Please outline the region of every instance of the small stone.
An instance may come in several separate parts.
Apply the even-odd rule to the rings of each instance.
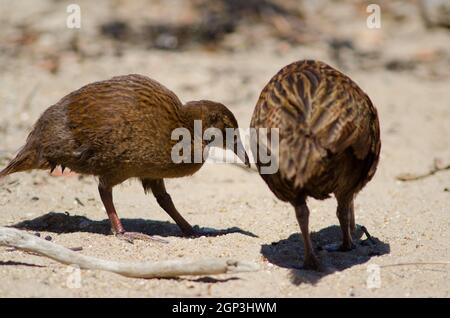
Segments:
[[[50,241],[52,240],[52,237],[51,236],[47,236],[46,235],[45,240]]]

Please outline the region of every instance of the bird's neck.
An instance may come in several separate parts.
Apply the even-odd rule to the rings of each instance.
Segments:
[[[184,127],[188,129],[192,132],[194,132],[194,129],[202,129],[198,132],[202,134],[207,128],[207,115],[205,107],[203,107],[201,103],[197,102],[191,102],[182,107],[183,112]]]

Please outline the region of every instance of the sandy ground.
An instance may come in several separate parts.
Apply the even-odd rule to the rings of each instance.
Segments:
[[[421,173],[429,170],[435,158],[450,162],[450,32],[444,29],[425,30],[415,8],[404,6],[397,10],[403,17],[400,22],[388,15],[380,31],[365,28],[365,13],[355,13],[347,8],[321,9],[319,19],[311,19],[311,25],[320,26],[321,34],[344,35],[352,39],[361,50],[378,52],[379,56],[359,60],[356,50],[342,51],[343,62],[334,59],[325,41],[314,41],[306,45],[288,45],[275,39],[262,37],[252,49],[210,51],[198,49],[174,52],[128,48],[121,54],[113,54],[111,42],[96,42],[91,37],[89,27],[105,18],[99,7],[107,5],[102,2],[88,14],[80,36],[87,52],[94,51],[93,55],[83,59],[70,52],[61,53],[57,72],[50,73],[52,58],[73,30],[64,29],[65,6],[49,1],[39,1],[39,5],[29,8],[17,1],[1,1],[0,20],[5,27],[1,38],[0,73],[0,154],[2,167],[24,141],[33,123],[42,111],[66,94],[84,84],[116,75],[136,72],[150,76],[176,92],[182,101],[202,98],[216,100],[228,105],[236,115],[241,126],[248,127],[252,112],[260,91],[273,74],[290,62],[306,58],[320,59],[346,71],[371,97],[379,112],[382,134],[382,155],[377,174],[356,199],[357,224],[365,225],[378,242],[372,246],[360,245],[349,253],[317,251],[328,272],[318,273],[299,269],[303,256],[303,246],[292,206],[277,200],[257,174],[232,165],[206,164],[195,176],[166,181],[167,188],[180,212],[193,224],[216,229],[225,229],[228,234],[214,237],[183,238],[174,223],[157,204],[152,196],[145,196],[138,181],[127,182],[115,189],[116,206],[126,229],[164,236],[170,244],[137,241],[131,245],[108,234],[109,227],[103,207],[98,197],[95,178],[72,176],[54,177],[43,171],[12,175],[0,182],[0,225],[9,226],[21,223],[28,231],[52,236],[54,242],[69,247],[83,246],[82,254],[122,261],[185,259],[212,257],[253,261],[261,266],[258,272],[208,277],[188,277],[177,279],[130,279],[106,272],[82,270],[80,288],[69,288],[70,268],[45,258],[0,247],[0,297],[321,297],[450,297],[450,267],[446,265],[410,265],[380,268],[381,284],[375,288],[367,288],[368,266],[374,264],[381,266],[402,263],[450,261],[450,171],[443,171],[425,179],[412,182],[400,182],[394,177],[405,172]],[[310,200],[310,225],[316,247],[340,240],[340,232],[335,214],[336,202],[331,199],[324,201]],[[30,23],[32,29],[42,30],[42,36],[33,44],[16,51],[9,40],[20,35],[19,21]],[[399,58],[412,60],[413,68],[399,71],[394,64]]]

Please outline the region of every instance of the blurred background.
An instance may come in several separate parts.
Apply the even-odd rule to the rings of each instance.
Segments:
[[[192,177],[167,180],[167,187],[181,213],[193,224],[221,229],[237,226],[258,236],[252,237],[235,234],[193,240],[172,236],[171,221],[152,198],[146,198],[137,182],[123,184],[115,193],[116,205],[123,219],[134,220],[153,233],[168,231],[171,243],[167,245],[120,245],[110,236],[78,230],[56,236],[57,242],[69,246],[83,246],[88,254],[123,260],[214,256],[257,261],[264,270],[236,279],[215,282],[183,280],[128,280],[103,273],[82,272],[90,284],[79,290],[61,288],[66,279],[64,268],[38,258],[32,260],[47,267],[2,266],[0,296],[118,296],[292,296],[450,296],[448,268],[424,270],[414,266],[383,269],[383,288],[366,289],[366,262],[372,259],[378,264],[440,260],[448,261],[450,234],[450,169],[415,182],[399,182],[397,176],[403,173],[424,173],[439,166],[450,165],[450,0],[163,0],[70,0],[0,0],[0,168],[4,165],[23,144],[32,126],[42,112],[65,95],[85,84],[123,74],[139,73],[157,80],[175,92],[182,101],[209,99],[226,104],[235,114],[242,128],[248,127],[254,106],[263,87],[280,68],[300,59],[319,59],[346,73],[369,95],[379,112],[382,138],[381,158],[377,174],[356,200],[357,221],[390,247],[390,253],[361,247],[350,253],[321,253],[322,261],[340,272],[318,281],[329,274],[308,274],[297,269],[302,254],[298,226],[291,207],[275,198],[257,174],[229,165],[207,165]],[[0,186],[0,225],[10,225],[44,216],[51,210],[71,221],[69,214],[88,217],[89,221],[106,219],[93,178],[69,175],[55,179],[42,171],[11,175]],[[310,200],[311,229],[318,236],[335,242],[340,239],[333,199],[319,202]],[[0,262],[30,262],[31,255],[0,250]],[[303,278],[303,286],[292,285],[287,271],[293,271]],[[380,9],[378,19],[374,14],[372,3]],[[79,11],[80,29],[76,27],[77,7]]]
[[[245,93],[252,94],[253,100],[258,91],[247,91],[246,84],[257,80],[260,88],[268,79],[246,71],[245,65],[254,64],[273,73],[281,66],[302,58],[319,58],[345,71],[362,70],[368,74],[375,70],[404,73],[425,80],[448,80],[450,73],[450,3],[445,0],[375,1],[353,0],[190,0],[114,0],[80,1],[74,2],[54,0],[22,1],[0,0],[0,74],[3,85],[6,73],[12,73],[12,79],[22,76],[28,77],[30,86],[19,91],[24,94],[39,82],[41,76],[53,78],[53,83],[63,77],[70,79],[67,86],[72,89],[80,76],[102,79],[107,76],[130,72],[140,72],[161,81],[176,92],[191,98],[215,97],[233,105],[245,99]],[[369,28],[366,23],[369,16],[368,6],[375,2],[380,8],[380,28]],[[72,2],[80,8],[80,28],[71,28],[66,25],[71,13],[66,10]],[[226,94],[211,92],[224,78],[230,81]],[[11,103],[3,93],[2,108]],[[180,68],[175,67],[180,60],[187,61],[193,59]],[[205,70],[204,64],[211,64]]]
[[[413,92],[404,86],[412,80],[425,89],[439,83],[450,83],[450,0],[375,1],[355,0],[211,0],[114,0],[80,1],[74,2],[53,0],[23,1],[0,0],[0,107],[3,113],[0,118],[1,152],[10,153],[18,148],[17,139],[22,140],[37,117],[43,110],[71,91],[87,83],[121,74],[140,73],[156,79],[179,95],[181,100],[210,99],[224,103],[236,113],[246,127],[259,94],[266,82],[283,66],[300,59],[320,59],[352,76],[372,97],[383,115],[387,112],[392,115],[397,103],[394,96],[406,98]],[[370,27],[372,2],[379,7],[379,27]],[[399,116],[388,129],[393,131],[399,128]],[[79,28],[73,25],[74,13],[79,21]],[[449,98],[436,100],[449,106]],[[383,97],[388,95],[392,98],[385,101]]]

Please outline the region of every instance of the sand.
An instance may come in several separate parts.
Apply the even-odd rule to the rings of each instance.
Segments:
[[[380,163],[375,177],[358,196],[355,203],[357,223],[365,226],[376,239],[376,245],[360,245],[348,253],[317,251],[327,271],[321,273],[302,270],[303,246],[293,209],[290,205],[276,200],[258,174],[230,164],[208,164],[192,177],[166,180],[166,186],[180,212],[194,225],[227,231],[226,235],[212,237],[184,238],[174,223],[158,205],[152,195],[145,196],[140,184],[132,179],[114,189],[116,207],[127,229],[163,236],[170,244],[138,241],[131,245],[108,234],[109,225],[97,192],[97,184],[94,178],[74,175],[52,176],[43,171],[15,174],[0,181],[0,226],[10,226],[23,222],[26,231],[52,237],[53,242],[69,247],[83,247],[81,253],[106,259],[128,261],[150,261],[212,257],[253,261],[260,265],[260,270],[252,273],[168,279],[133,279],[106,272],[82,270],[80,286],[73,286],[73,269],[48,259],[0,246],[0,297],[430,297],[450,297],[450,265],[416,264],[388,267],[383,266],[406,263],[450,261],[450,170],[443,171],[422,180],[407,182],[396,181],[396,175],[407,172],[418,173],[429,171],[435,158],[450,163],[450,32],[445,29],[425,29],[415,7],[394,2],[379,31],[365,28],[365,12],[359,12],[353,2],[311,10],[310,25],[322,32],[318,40],[302,45],[290,45],[278,39],[261,35],[254,47],[234,50],[206,50],[198,48],[172,52],[127,46],[117,55],[111,41],[95,39],[92,27],[108,17],[107,3],[101,2],[95,6],[80,0],[87,18],[79,36],[87,57],[80,59],[77,54],[63,49],[74,30],[64,29],[65,6],[42,0],[31,7],[12,1],[1,1],[0,20],[2,24],[0,67],[0,168],[22,144],[39,114],[67,93],[87,83],[120,74],[141,73],[156,79],[177,93],[181,100],[208,99],[224,102],[235,114],[241,126],[247,128],[260,91],[271,77],[284,65],[299,59],[319,59],[343,70],[365,90],[378,108],[381,126],[382,149]],[[317,201],[308,201],[311,211],[310,226],[315,247],[340,240],[335,200]],[[343,49],[340,61],[335,59],[323,35],[352,38],[360,51]],[[38,40],[15,51],[20,21],[42,32]],[[404,69],[398,69],[399,61],[413,61]],[[358,53],[374,51],[380,54],[373,58]],[[51,73],[52,63],[58,63],[57,72]],[[230,36],[229,43],[237,40]]]

